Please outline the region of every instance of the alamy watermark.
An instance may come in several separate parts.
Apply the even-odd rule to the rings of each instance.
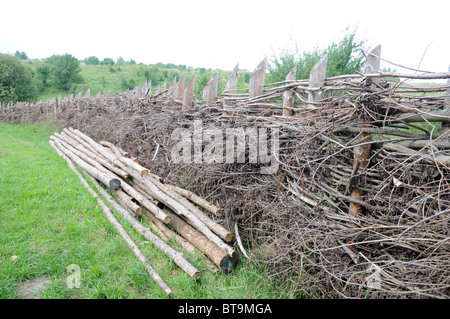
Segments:
[[[173,147],[171,152],[172,160],[176,163],[205,163],[209,164],[218,163],[246,163],[263,165],[260,168],[260,173],[265,174],[274,174],[278,171],[279,165],[278,155],[279,151],[279,129],[253,126],[252,127],[226,128],[225,132],[222,130],[213,126],[207,128],[203,128],[202,120],[193,120],[193,128],[178,128],[173,131],[171,136],[172,140],[178,141]]]
[[[67,271],[70,275],[66,278],[66,283],[68,288],[71,289],[76,288],[80,288],[81,280],[81,275],[80,266],[76,264],[72,264],[66,267]]]

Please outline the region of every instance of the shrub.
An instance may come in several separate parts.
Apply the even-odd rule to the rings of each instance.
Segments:
[[[80,83],[82,82],[82,78],[80,75],[81,69],[79,61],[76,58],[69,54],[65,54],[63,55],[54,55],[44,61],[45,64],[49,67],[50,71],[50,76],[52,84],[55,88],[60,89],[65,91],[69,91],[73,84]]]
[[[278,54],[274,54],[269,61],[268,66],[269,73],[268,78],[270,82],[276,82],[285,80],[286,76],[296,64],[297,70],[296,79],[307,79],[312,68],[324,55],[328,55],[327,60],[327,77],[345,74],[349,74],[353,73],[360,68],[364,57],[361,51],[365,41],[356,39],[356,30],[350,32],[347,26],[343,37],[339,40],[330,44],[327,48],[323,49],[315,48],[310,51],[300,52],[297,43],[293,48],[285,49]]]
[[[33,82],[31,70],[21,61],[16,56],[12,56],[0,53],[0,103],[5,104],[14,101],[33,101],[37,95],[37,90]]]

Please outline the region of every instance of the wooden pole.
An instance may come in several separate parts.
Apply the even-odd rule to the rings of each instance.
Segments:
[[[125,240],[127,244],[137,257],[144,265],[151,278],[156,282],[166,295],[170,295],[174,293],[170,288],[162,279],[156,272],[140,250],[138,246],[134,243],[130,236],[128,235],[123,227],[117,220],[112,213],[110,208],[104,203],[96,192],[92,189],[84,178],[76,169],[70,159],[62,154],[58,149],[57,144],[50,141],[50,145],[66,160],[69,166],[72,170],[77,175],[81,182],[96,199],[98,203],[104,212],[106,217],[110,223],[114,226],[119,233],[121,237]]]
[[[128,195],[120,189],[118,189],[113,192],[116,194],[119,201],[123,206],[128,208],[138,216],[142,216],[142,207],[134,202],[132,201],[132,197]]]
[[[170,188],[174,191],[183,196],[187,198],[196,204],[217,216],[223,216],[223,212],[221,208],[209,202],[192,192],[174,185],[171,185]]]
[[[168,240],[172,239],[176,241],[183,249],[201,258],[204,262],[206,267],[211,271],[215,273],[220,269],[209,259],[205,256],[203,252],[198,249],[188,241],[184,238],[172,230],[167,226],[159,220],[155,218],[155,216],[146,210],[144,209],[145,218],[146,216],[152,224],[152,229],[159,234],[161,238],[165,238]]]
[[[200,271],[199,271],[183,257],[183,255],[169,246],[162,240],[151,232],[148,228],[144,226],[140,223],[122,207],[119,205],[117,203],[112,196],[107,193],[95,179],[91,177],[92,181],[97,188],[101,195],[112,205],[114,210],[115,210],[125,219],[145,238],[149,241],[159,250],[174,261],[174,262],[191,277],[195,279],[199,279],[201,275]]]
[[[166,212],[171,218],[171,226],[187,240],[198,249],[203,252],[221,269],[226,273],[231,272],[235,267],[237,263],[237,255],[235,254],[231,256],[221,249],[200,232],[186,222],[178,216],[172,212],[166,211]]]
[[[239,67],[239,62],[234,68],[231,74],[229,79],[226,84],[225,91],[227,93],[232,94],[236,94],[237,92],[238,75]]]
[[[54,142],[61,151],[62,152],[79,166],[85,171],[99,180],[106,185],[111,189],[118,189],[121,185],[120,180],[116,178],[109,174],[107,174],[82,160],[82,159],[66,148],[60,143],[58,139],[54,138]]]
[[[185,111],[189,109],[193,106],[194,96],[195,85],[196,73],[194,73],[191,78],[183,94],[183,99],[182,110]]]
[[[251,98],[259,96],[263,94],[264,87],[265,81],[266,68],[267,62],[267,58],[264,58],[256,68],[253,72],[250,78],[249,89],[249,98]]]
[[[169,97],[173,97],[176,87],[176,85],[177,81],[176,76],[175,76],[170,85],[168,91],[168,93],[167,93]]]
[[[371,153],[371,145],[372,138],[370,133],[361,132],[358,138],[358,144],[365,144],[363,145],[354,147],[353,152],[354,152],[353,167],[356,173],[360,170],[364,170],[368,166]],[[378,72],[380,63],[381,45],[377,45],[370,53],[361,69],[361,73],[374,73]],[[363,213],[365,209],[364,206],[354,202],[350,202],[349,209],[349,214],[352,216],[357,216]],[[365,192],[356,186],[351,190],[351,198],[362,201],[364,202]],[[365,116],[360,119],[361,125],[369,120]],[[378,79],[371,79],[375,82]]]
[[[309,91],[308,96],[308,102],[318,102],[322,98],[321,89],[323,89],[325,83],[327,63],[327,55],[323,56],[315,65],[312,69],[310,73],[310,77],[309,88],[312,89],[317,89],[313,91]],[[314,104],[311,105],[314,107]]]
[[[294,92],[291,90],[286,90],[283,94],[283,116],[287,116],[289,117],[293,115],[293,110],[295,98],[294,96]],[[297,66],[294,66],[290,72],[288,74],[286,78],[286,81],[295,80],[296,76],[296,74]]]
[[[188,209],[163,191],[154,184],[150,179],[142,177],[135,171],[131,168],[127,166],[127,170],[135,180],[143,185],[147,190],[151,197],[161,202],[168,207],[174,211],[177,215],[182,216],[190,221],[190,223],[207,237],[218,246],[225,251],[231,256],[234,256],[235,252],[234,249],[226,244],[215,234],[196,216]]]
[[[216,102],[217,97],[218,85],[218,75],[214,76],[212,76],[204,88],[202,94],[202,100],[206,103],[212,103]]]
[[[114,164],[122,168],[125,164],[131,167],[135,170],[139,172],[143,176],[148,176],[148,170],[137,163],[131,159],[123,156],[118,157],[107,149],[98,143],[88,136],[76,129],[72,132],[77,135],[82,139],[92,146],[95,150]]]
[[[180,101],[184,100],[183,99],[184,92],[185,78],[185,73],[183,73],[183,74],[180,78],[175,87],[174,94],[174,98]]]
[[[446,96],[444,101],[444,105],[443,112],[450,113],[450,89],[449,87],[446,91]],[[446,139],[449,141],[450,141],[450,122],[442,122],[442,125],[441,134],[448,134]],[[447,80],[447,85],[450,85],[450,79]],[[450,67],[449,65],[448,71],[450,72]]]

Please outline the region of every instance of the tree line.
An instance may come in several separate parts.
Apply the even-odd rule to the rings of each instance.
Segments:
[[[81,65],[92,66],[106,66],[109,72],[116,72],[133,65],[134,75],[121,76],[119,90],[131,89],[145,81],[151,81],[155,86],[164,82],[170,83],[174,76],[180,77],[182,73],[187,72],[187,80],[195,71],[197,75],[195,96],[200,97],[202,88],[213,75],[219,75],[219,92],[223,91],[230,72],[202,68],[194,69],[185,65],[165,64],[160,62],[152,65],[137,64],[133,59],[126,61],[121,56],[115,61],[111,58],[105,58],[101,61],[97,56],[92,56],[79,60],[70,54],[56,55],[38,61],[29,59],[25,52],[16,51],[14,55],[0,53],[0,101],[3,105],[12,101],[27,101],[34,102],[42,92],[51,88],[66,93],[73,93],[84,80],[81,74]],[[322,56],[327,54],[328,58],[327,69],[327,76],[332,76],[353,73],[359,69],[364,59],[361,49],[365,46],[365,41],[357,38],[355,30],[351,31],[347,28],[340,39],[333,42],[325,48],[317,48],[307,51],[299,49],[298,45],[275,53],[268,59],[268,69],[267,82],[274,82],[283,81],[295,64],[297,68],[296,79],[304,79],[309,77],[309,72]],[[248,87],[250,72],[240,72],[238,83],[239,88]],[[102,80],[105,85],[107,76],[102,76]],[[89,87],[90,83],[86,83],[83,87]]]

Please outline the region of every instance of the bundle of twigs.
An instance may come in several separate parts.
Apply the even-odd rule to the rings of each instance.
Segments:
[[[152,242],[154,246],[169,257],[176,264],[194,279],[198,279],[201,274],[182,254],[171,247],[163,239],[175,239],[184,249],[201,254],[208,267],[215,271],[219,268],[227,273],[233,270],[237,263],[237,256],[233,248],[229,244],[233,239],[233,234],[208,216],[208,213],[219,215],[223,214],[220,208],[191,192],[174,185],[164,184],[161,179],[139,164],[139,161],[120,148],[106,141],[98,143],[80,131],[72,128],[64,129],[61,134],[56,133],[50,137],[50,143],[60,155],[64,157],[70,166],[77,174],[83,183],[96,198],[103,209],[109,221],[114,225],[136,255],[145,265],[150,275],[166,294],[172,294],[171,289],[164,283],[112,213],[110,208],[102,201],[102,197],[111,205],[112,209],[126,219],[143,237]],[[99,195],[91,188],[84,178],[75,168],[74,164],[79,167],[90,179],[98,190]],[[150,222],[152,231],[140,223],[136,217],[146,217]],[[116,195],[117,200],[107,192],[100,183]]]

